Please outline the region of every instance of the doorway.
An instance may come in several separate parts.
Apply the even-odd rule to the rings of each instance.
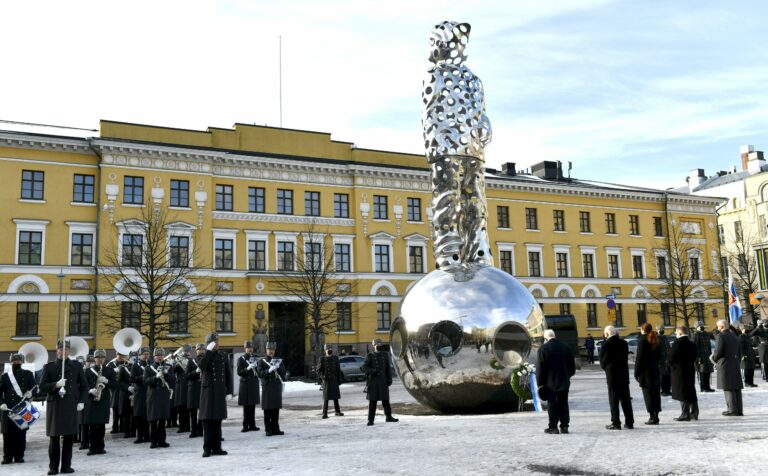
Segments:
[[[284,364],[291,376],[304,376],[305,344],[304,313],[305,303],[287,302],[289,303],[269,303],[269,340],[277,343],[276,356],[284,359]]]

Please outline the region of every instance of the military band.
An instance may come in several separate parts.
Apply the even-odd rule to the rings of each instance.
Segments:
[[[202,457],[208,457],[212,455],[227,455],[221,445],[222,434],[221,429],[222,422],[227,416],[226,396],[232,394],[231,371],[227,355],[219,350],[217,333],[211,333],[206,338],[206,350],[200,362],[201,378],[200,412],[199,417],[203,422],[204,451]]]
[[[192,347],[189,343],[182,346],[182,352],[181,359],[174,363],[173,371],[175,375],[175,387],[172,406],[176,408],[176,412],[178,421],[178,428],[176,433],[183,433],[190,432],[190,413],[187,406],[188,394],[188,383],[187,370],[185,364],[191,357]]]
[[[195,348],[196,355],[188,361],[186,374],[188,381],[187,407],[190,417],[190,423],[191,429],[189,438],[203,437],[203,430],[202,421],[198,419],[200,405],[201,383],[201,373],[200,364],[206,349],[204,344],[197,344]]]
[[[135,444],[140,444],[150,441],[149,434],[149,427],[147,419],[147,407],[146,400],[147,394],[144,382],[144,374],[149,363],[150,347],[141,347],[139,358],[132,367],[131,374],[132,387],[128,390],[132,393],[133,425],[135,429],[136,437]]]
[[[3,437],[3,455],[2,464],[23,463],[26,446],[26,438],[27,428],[21,429],[10,419],[10,411],[22,402],[32,398],[36,388],[34,376],[31,371],[21,368],[25,358],[20,354],[11,354],[11,371],[0,376],[0,427]]]
[[[85,407],[82,416],[82,423],[88,427],[87,433],[89,438],[87,456],[105,454],[105,429],[110,417],[112,394],[117,387],[116,374],[113,368],[105,365],[106,353],[103,349],[94,352],[94,365],[85,371],[86,382],[89,389]]]
[[[261,405],[264,416],[265,436],[282,435],[285,433],[280,430],[279,421],[279,412],[282,407],[282,401],[283,383],[286,376],[286,369],[281,359],[275,359],[276,345],[275,341],[266,343],[266,356],[258,361],[257,370],[257,374],[261,380],[262,392]]]
[[[164,362],[165,352],[163,348],[155,348],[153,354],[155,360],[144,369],[144,385],[146,392],[147,421],[150,427],[150,448],[166,448],[170,446],[166,440],[166,421],[170,419],[171,404],[175,383],[175,375],[171,370],[170,366]]]
[[[237,359],[237,373],[239,377],[238,405],[243,407],[243,419],[241,432],[255,431],[259,430],[255,422],[255,405],[260,403],[259,386],[259,379],[256,373],[256,368],[258,360],[254,353],[253,343],[247,340],[244,344],[245,353]]]

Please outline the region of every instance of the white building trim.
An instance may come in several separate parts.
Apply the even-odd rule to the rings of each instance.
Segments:
[[[569,245],[553,245],[553,251],[555,254],[555,258],[554,262],[555,266],[554,272],[554,276],[558,277],[557,262],[557,254],[562,253],[566,254],[566,265],[567,277],[573,276],[571,268],[570,250],[571,246]]]
[[[94,222],[86,222],[66,221],[65,223],[69,228],[69,242],[67,252],[67,260],[68,266],[72,266],[71,257],[72,259],[72,238],[73,234],[90,234],[92,237],[92,243],[91,266],[96,265],[93,261],[96,254],[95,252],[97,248],[97,237],[96,230],[98,225]]]
[[[35,275],[27,274],[16,277],[11,282],[8,287],[7,293],[12,294],[17,293],[20,288],[26,283],[30,282],[36,285],[39,290],[41,294],[47,294],[50,292],[48,287],[45,281],[41,278]],[[28,296],[30,294],[24,294]]]
[[[514,275],[516,274],[515,249],[515,242],[496,242],[497,245],[499,266],[501,262],[501,251],[509,251],[511,258],[511,274]]]
[[[187,237],[189,241],[188,254],[188,266],[193,267],[194,243],[194,233],[197,227],[191,224],[184,222],[178,221],[165,225],[166,235],[166,263],[170,264],[171,260],[170,247],[170,241],[171,237]]]
[[[237,235],[239,231],[238,229],[217,228],[212,229],[213,234],[212,251],[212,264],[215,269],[216,257],[216,249],[215,242],[217,239],[228,240],[232,240],[233,245],[232,248],[232,270],[237,270]]]
[[[277,232],[273,232],[275,239],[275,261],[276,265],[275,268],[277,269],[279,265],[279,251],[278,243],[283,242],[289,242],[293,244],[293,255],[294,259],[293,266],[293,271],[297,271],[297,258],[299,250],[298,251],[297,240],[298,232]],[[286,271],[284,270],[278,270],[281,271]]]
[[[349,256],[350,263],[349,264],[350,268],[349,271],[343,271],[352,273],[355,269],[354,264],[354,241],[355,235],[349,234],[331,234],[334,256],[336,244],[348,244],[350,253]],[[334,267],[335,265],[335,258],[334,260]]]
[[[565,284],[561,284],[555,289],[553,297],[557,298],[562,296],[560,296],[561,291],[565,291],[568,295],[567,297],[572,298],[576,297],[575,293],[571,287]]]
[[[393,245],[395,237],[394,236],[384,232],[378,232],[370,235],[371,241],[371,270],[376,273],[376,258],[375,249],[376,245],[385,245],[388,247],[389,261],[389,268],[388,272],[394,271],[395,267],[393,252]]]
[[[422,272],[424,273],[428,272],[427,265],[428,264],[427,257],[427,248],[426,244],[429,239],[425,236],[416,233],[403,237],[406,242],[405,250],[407,273],[411,273],[410,260],[410,247],[414,247],[421,248],[422,252]]]
[[[20,219],[13,219],[13,221],[16,225],[16,239],[14,263],[19,266],[19,242],[20,232],[24,231],[33,232],[41,232],[41,258],[39,266],[44,266],[45,261],[46,226],[51,222],[48,220]]]
[[[250,256],[250,241],[261,241],[265,242],[265,271],[269,271],[269,239],[270,231],[260,230],[249,230],[244,230],[246,237],[246,248],[247,258],[246,269],[250,270],[249,264]]]
[[[383,297],[387,296],[377,296],[378,290],[383,287],[390,291],[390,296],[396,296],[398,295],[396,287],[390,282],[386,280],[379,280],[372,286],[369,294],[372,296]]]

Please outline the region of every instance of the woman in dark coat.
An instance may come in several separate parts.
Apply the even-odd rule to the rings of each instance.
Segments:
[[[659,414],[661,411],[661,405],[660,390],[661,380],[659,368],[660,344],[657,335],[649,323],[644,323],[641,328],[642,338],[638,340],[635,368],[635,377],[642,389],[646,408],[649,414],[649,420],[644,424],[651,425],[655,425],[659,424]]]
[[[672,344],[669,355],[669,363],[671,371],[672,398],[681,402],[681,415],[674,420],[678,421],[697,420],[699,412],[695,387],[696,379],[695,363],[698,356],[698,349],[695,343],[690,341],[686,327],[680,326],[676,331],[678,337]]]

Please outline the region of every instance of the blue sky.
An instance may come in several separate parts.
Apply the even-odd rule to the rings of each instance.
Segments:
[[[555,1],[269,1],[220,1],[50,2],[0,3],[0,44],[4,45],[4,72],[0,76],[0,119],[96,128],[100,118],[186,128],[229,127],[236,122],[279,125],[278,36],[282,36],[283,127],[331,132],[334,139],[354,142],[360,147],[422,153],[420,85],[428,65],[428,31],[444,18],[472,23],[468,65],[483,81],[495,139],[486,151],[489,167],[510,161],[523,168],[542,160],[572,161],[574,177],[664,188],[683,184],[689,169],[702,167],[710,174],[739,162],[739,145],[754,144],[758,150],[768,149],[768,61],[768,5],[761,1]]]

